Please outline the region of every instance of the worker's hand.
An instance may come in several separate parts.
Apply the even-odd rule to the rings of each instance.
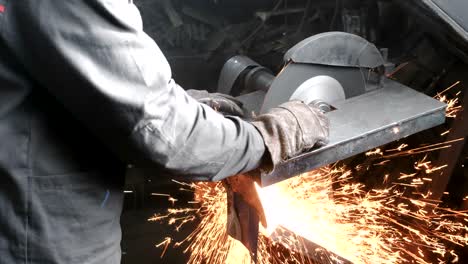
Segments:
[[[299,101],[290,101],[270,110],[268,113],[255,117],[252,123],[259,131],[263,137],[266,146],[269,152],[271,159],[267,159],[267,163],[270,161],[273,164],[262,164],[264,168],[272,165],[273,167],[277,164],[289,158],[296,156],[304,151],[308,150],[315,146],[324,145],[328,142],[329,130],[329,119],[316,107],[307,105]]]
[[[233,97],[231,96],[219,93],[210,93],[205,90],[187,90],[187,92],[191,97],[195,99],[199,102],[207,105],[224,115],[230,115],[242,117],[244,114],[242,107],[242,103]]]

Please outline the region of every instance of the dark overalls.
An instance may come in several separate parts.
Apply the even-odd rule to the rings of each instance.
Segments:
[[[265,150],[262,138],[253,126],[235,117],[226,118],[189,97],[172,79],[169,65],[158,47],[142,30],[141,18],[135,6],[127,0],[0,0],[0,263],[97,263],[120,263],[120,233],[119,219],[122,206],[122,190],[125,164],[147,166],[192,180],[219,180],[231,175],[250,170],[257,166]]]

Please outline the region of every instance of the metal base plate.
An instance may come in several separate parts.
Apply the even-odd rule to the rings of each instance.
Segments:
[[[394,81],[387,79],[382,82],[384,87],[349,99],[334,105],[337,109],[326,114],[330,120],[330,141],[328,145],[311,151],[289,160],[277,166],[274,171],[261,177],[261,185],[267,186],[326,165],[336,162],[377,147],[444,123],[445,119],[445,104]]]

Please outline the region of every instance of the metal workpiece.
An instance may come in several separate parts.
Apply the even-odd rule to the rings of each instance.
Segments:
[[[327,113],[330,123],[330,139],[328,144],[318,149],[313,150],[286,161],[278,166],[270,173],[261,175],[261,186],[268,186],[312,170],[347,158],[374,148],[397,140],[444,123],[445,119],[445,104],[394,81],[386,79],[383,88],[334,104],[335,110]]]
[[[246,202],[244,197],[241,194],[233,192],[234,193],[228,194],[228,208],[232,208],[234,212],[230,212],[237,218],[238,222],[233,225],[239,225],[234,228],[229,228],[233,226],[232,219],[228,217],[227,223],[228,223],[228,232],[230,236],[240,240],[239,241],[249,250],[251,258],[253,263],[257,263],[258,244],[259,224],[260,220],[259,216],[253,207]],[[230,194],[233,197],[229,197]]]
[[[311,241],[306,238],[299,235],[282,226],[278,226],[275,230],[271,235],[270,238],[272,241],[289,249],[293,252],[303,255],[308,258],[314,261],[314,263],[325,263],[348,264],[352,264],[352,262],[341,256]],[[301,243],[292,243],[286,239],[292,237],[298,237],[300,242]],[[331,259],[334,262],[330,262]]]

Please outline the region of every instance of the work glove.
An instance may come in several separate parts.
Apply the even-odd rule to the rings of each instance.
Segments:
[[[239,101],[235,98],[231,96],[219,93],[210,93],[205,90],[187,90],[186,92],[193,98],[199,102],[207,105],[224,115],[230,115],[242,117],[244,113],[242,106],[242,102]]]
[[[245,216],[249,209],[241,206],[245,203],[254,210],[263,226],[267,228],[267,222],[261,201],[255,187],[255,180],[261,171],[271,171],[276,165],[285,160],[296,156],[304,151],[308,150],[316,146],[324,145],[328,142],[329,130],[329,121],[320,109],[315,106],[305,104],[299,101],[290,101],[270,110],[265,114],[255,117],[251,123],[255,126],[263,137],[265,144],[267,148],[267,152],[259,169],[244,175],[239,175],[230,177],[223,181],[227,191],[228,197],[228,232],[234,238],[241,241],[248,249],[253,241],[249,241],[249,237],[246,233],[249,229],[249,223]]]
[[[265,161],[262,165],[263,169],[267,167],[272,166],[267,170],[271,170],[279,163],[297,155],[316,146],[321,146],[328,143],[329,129],[329,120],[320,109],[314,106],[305,104],[299,101],[290,101],[272,109],[267,113],[258,116],[251,122],[258,130],[263,137],[270,159]]]

